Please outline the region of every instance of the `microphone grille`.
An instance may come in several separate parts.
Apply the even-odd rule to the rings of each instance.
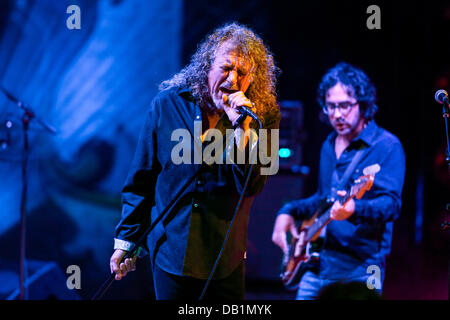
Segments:
[[[437,91],[436,91],[435,95],[435,99],[438,103],[443,104],[443,99],[444,97],[448,97],[448,93],[445,90],[441,89]]]

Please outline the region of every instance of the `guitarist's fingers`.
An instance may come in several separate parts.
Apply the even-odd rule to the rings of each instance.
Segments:
[[[339,190],[338,192],[337,190],[337,196],[338,194],[341,198],[342,197],[346,196],[347,192],[348,191],[343,190]]]
[[[336,217],[338,212],[341,207],[339,202],[337,200],[333,205],[330,210],[330,218],[334,220],[336,220]]]
[[[355,209],[355,204],[353,199],[351,199],[343,206],[337,201],[334,203],[330,211],[330,218],[334,220],[343,220],[347,219],[350,215],[352,215]]]

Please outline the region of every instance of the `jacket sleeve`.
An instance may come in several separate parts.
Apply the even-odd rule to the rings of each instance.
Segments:
[[[156,180],[161,169],[156,156],[157,144],[156,135],[159,116],[157,111],[159,103],[157,97],[152,101],[150,109],[146,116],[145,122],[140,134],[136,151],[125,183],[121,192],[122,202],[122,208],[121,219],[115,230],[115,249],[121,249],[125,250],[136,243],[143,234],[150,224],[151,217],[150,212],[154,202]]]
[[[277,215],[283,214],[287,214],[293,216],[295,220],[305,220],[313,216],[314,213],[320,205],[322,198],[317,191],[316,193],[309,197],[304,199],[294,200],[287,203],[278,211]]]
[[[349,220],[353,220],[356,222],[383,223],[397,219],[400,215],[401,201],[401,195],[403,186],[405,171],[405,156],[400,141],[391,145],[389,150],[383,155],[383,159],[379,162],[381,169],[375,176],[374,183],[370,191],[371,195],[369,199],[363,198],[359,200],[355,200],[355,212]]]

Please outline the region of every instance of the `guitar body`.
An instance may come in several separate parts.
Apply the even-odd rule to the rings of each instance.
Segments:
[[[337,200],[331,197],[322,200],[319,207],[311,218],[304,221],[298,231],[299,238],[292,237],[287,252],[283,257],[280,277],[286,289],[291,290],[296,290],[302,277],[305,272],[313,267],[317,266],[320,256],[319,252],[323,244],[324,238],[320,236],[323,228],[332,220],[330,216],[330,209],[334,202],[339,201],[343,207],[351,198],[361,199],[365,192],[371,189],[375,175],[380,169],[378,163],[365,168],[363,171],[364,175],[355,180],[349,191],[345,193],[346,195]]]
[[[281,279],[285,288],[288,290],[293,291],[297,289],[300,281],[304,273],[317,265],[319,255],[318,252],[322,243],[318,240],[320,235],[320,231],[313,235],[310,241],[306,241],[308,231],[310,226],[313,225],[317,218],[318,212],[313,217],[306,221],[304,221],[299,229],[299,238],[292,238],[288,248],[288,254],[284,256],[282,266],[283,271],[281,275]]]

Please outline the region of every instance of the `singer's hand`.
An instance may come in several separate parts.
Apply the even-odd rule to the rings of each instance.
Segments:
[[[256,112],[256,108],[254,107],[252,103],[245,95],[242,91],[238,91],[228,95],[223,95],[224,105],[225,103],[224,109],[230,121],[235,125],[236,121],[240,116],[238,110],[240,106],[245,106],[249,108],[252,112]],[[250,128],[250,123],[252,120],[252,118],[248,116],[246,118],[239,126],[245,131]]]
[[[114,251],[114,252],[110,259],[110,267],[111,273],[116,273],[115,280],[121,280],[123,276],[124,278],[128,272],[137,270],[136,269],[136,263],[137,257],[133,255],[133,258],[129,258],[125,259],[125,261],[119,264],[119,263],[126,254],[128,252],[123,250],[118,249]]]

